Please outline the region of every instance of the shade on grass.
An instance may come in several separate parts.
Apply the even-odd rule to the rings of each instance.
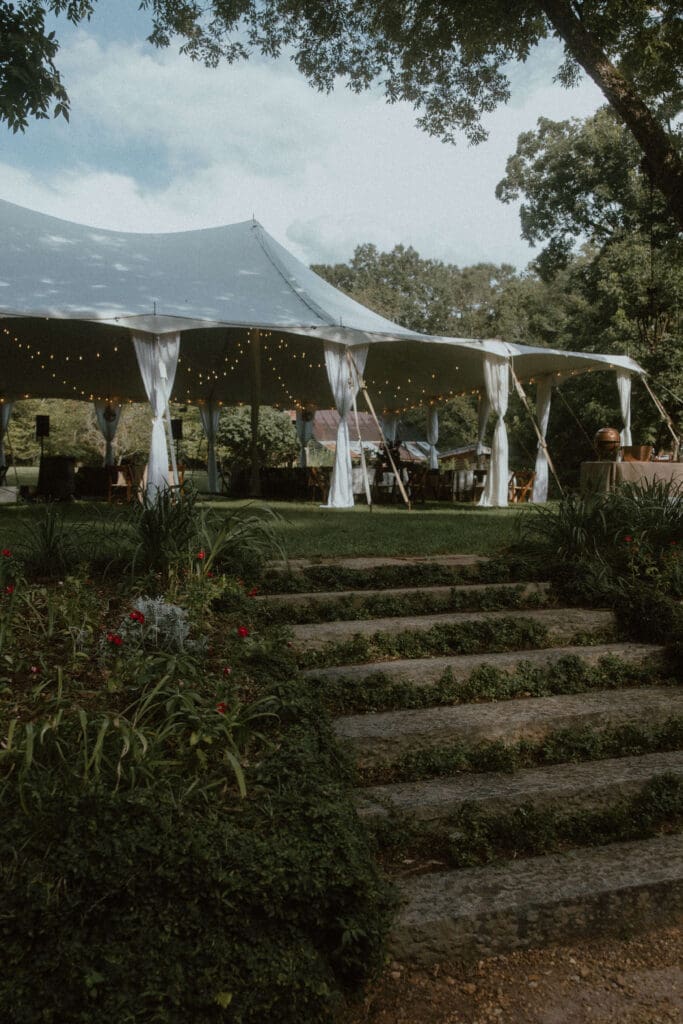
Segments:
[[[432,555],[446,553],[471,553],[490,555],[499,551],[513,540],[518,513],[518,509],[480,509],[476,506],[459,508],[435,503],[417,507],[409,512],[401,506],[360,506],[347,510],[334,510],[305,504],[276,503],[272,506],[282,515],[282,536],[290,558],[314,558],[342,556]]]
[[[332,510],[309,503],[274,502],[269,504],[281,518],[279,528],[289,558],[312,558],[360,556],[427,555],[458,553],[495,554],[510,543],[515,535],[515,524],[520,514],[528,514],[529,505],[523,509],[481,509],[475,506],[456,506],[434,503],[418,506],[409,512],[403,506],[360,506],[347,510]],[[45,509],[41,505],[0,506],[0,546],[12,546],[20,532],[22,523],[41,518]],[[76,503],[59,505],[67,521],[98,523],[101,529],[109,517],[120,519],[123,508],[105,503]],[[215,509],[232,510],[249,502],[224,500],[208,503]]]

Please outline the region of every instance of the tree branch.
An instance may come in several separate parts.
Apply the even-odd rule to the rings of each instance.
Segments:
[[[575,13],[569,0],[538,0],[539,5],[558,35],[562,38],[571,54],[596,84],[632,133],[644,153],[647,169],[654,183],[665,196],[679,227],[683,230],[683,161],[672,140],[628,82],[608,58],[593,34],[586,29]]]

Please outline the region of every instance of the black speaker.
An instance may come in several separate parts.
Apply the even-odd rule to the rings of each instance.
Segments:
[[[183,420],[180,418],[171,419],[171,431],[172,437],[175,441],[179,441],[183,439]]]
[[[36,429],[36,439],[39,439],[49,437],[50,431],[50,420],[49,415],[36,415],[35,419]]]

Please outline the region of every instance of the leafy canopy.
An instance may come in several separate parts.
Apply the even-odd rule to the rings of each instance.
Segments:
[[[313,86],[329,91],[340,77],[357,93],[380,82],[389,102],[406,101],[419,111],[418,125],[450,142],[460,130],[472,144],[487,138],[482,117],[508,99],[510,92],[509,67],[512,62],[526,61],[537,44],[554,34],[564,41],[566,58],[556,76],[564,85],[574,84],[583,68],[595,81],[633,133],[656,179],[683,224],[683,207],[679,192],[683,178],[683,165],[676,140],[671,138],[671,121],[682,107],[683,31],[678,0],[472,0],[403,3],[395,0],[331,0],[326,3],[296,0],[141,0],[141,7],[151,12],[151,43],[166,47],[179,37],[182,51],[210,66],[245,58],[255,51],[274,58],[286,52]],[[68,114],[68,101],[54,62],[58,41],[44,26],[45,9],[77,21],[91,15],[97,0],[24,0],[17,4],[0,1],[0,38],[7,41],[0,52],[0,117],[15,129],[25,127],[28,116],[44,117],[53,99],[56,113]]]

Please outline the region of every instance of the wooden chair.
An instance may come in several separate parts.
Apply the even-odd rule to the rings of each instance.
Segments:
[[[508,494],[508,499],[510,503],[521,503],[530,501],[536,474],[532,471],[528,470],[522,470],[512,474],[509,481]]]
[[[419,465],[408,467],[408,475],[407,488],[408,494],[412,503],[418,501],[425,503],[425,497],[430,471],[428,466]]]
[[[442,501],[451,501],[455,500],[455,470],[447,470],[439,472],[438,483],[437,500]]]
[[[307,474],[307,491],[309,500],[314,501],[318,500],[323,504],[327,502],[329,493],[330,483],[330,471],[322,467],[308,467]]]

